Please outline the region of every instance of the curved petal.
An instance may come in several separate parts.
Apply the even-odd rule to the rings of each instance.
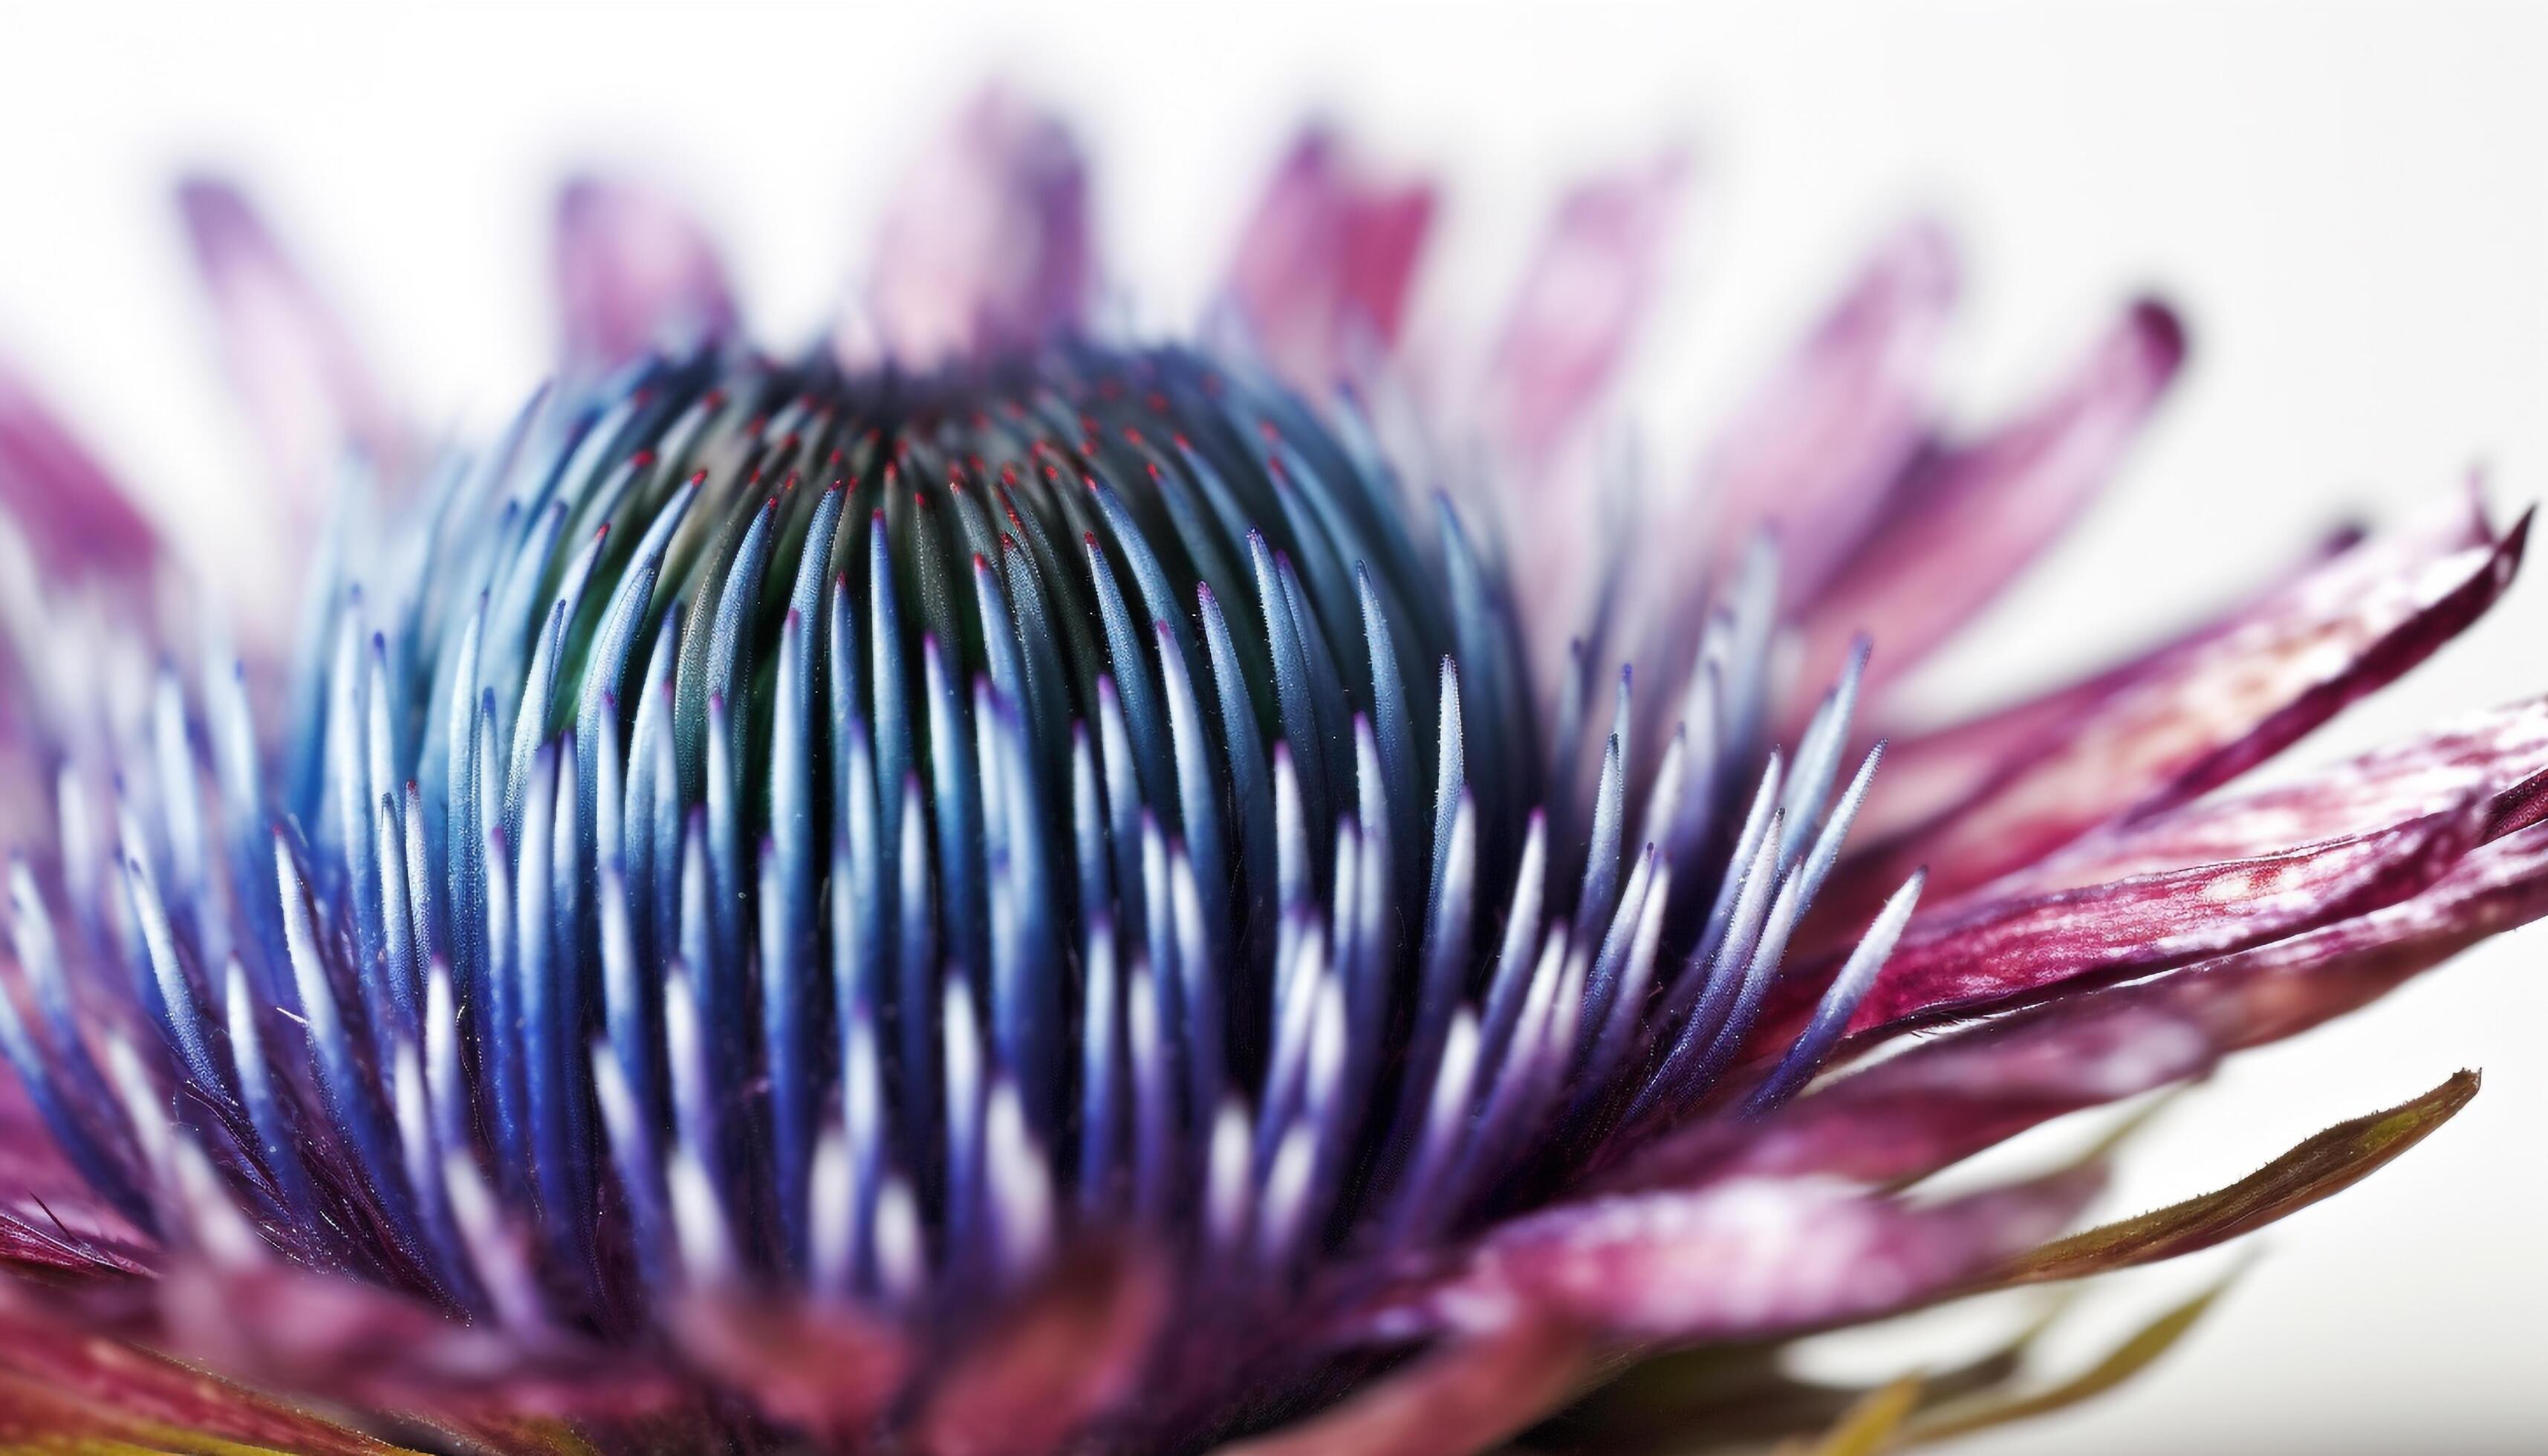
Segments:
[[[653,347],[683,349],[730,332],[736,321],[736,307],[716,247],[703,228],[675,202],[647,188],[616,179],[585,174],[571,179],[559,190],[554,219],[553,259],[563,348],[572,368],[596,375]]]
[[[1132,1389],[1168,1308],[1162,1270],[1139,1258],[1105,1256],[1085,1258],[1059,1268],[1011,1308],[944,1371],[917,1421],[916,1445],[939,1456],[1033,1456],[1062,1448],[1065,1438],[1119,1402]]]
[[[864,321],[888,357],[907,367],[925,369],[991,347],[1030,344],[1081,326],[1093,293],[1095,265],[1088,214],[1086,169],[1075,141],[1059,121],[997,89],[977,96],[949,135],[912,169],[886,216],[871,268]],[[864,354],[868,340],[836,334],[836,346],[851,356]]]
[[[2416,896],[2302,935],[2188,966],[2158,978],[2056,1000],[1919,1045],[1799,1098],[1759,1125],[1715,1120],[1638,1150],[1604,1184],[1622,1188],[1688,1184],[1713,1177],[1833,1175],[1881,1184],[1922,1177],[2047,1120],[2202,1075],[2223,1055],[2299,1034],[2369,1003],[2476,943],[2548,913],[2548,829],[2536,826],[2478,848]]]
[[[1993,896],[1914,922],[1849,1022],[1852,1034],[2004,1007],[2064,988],[2143,974],[2277,939],[2404,899],[2430,884],[2478,841],[2489,819],[2482,799],[2376,831],[2264,856],[2146,874],[2036,895]]]
[[[1463,1456],[1489,1448],[1523,1427],[1563,1398],[1590,1365],[1593,1348],[1584,1331],[1566,1321],[1522,1313],[1490,1328],[1453,1337],[1407,1368],[1376,1381],[1333,1408],[1269,1434],[1221,1446],[1215,1456]]]
[[[104,1336],[85,1333],[15,1303],[0,1312],[0,1441],[13,1450],[133,1450],[272,1449],[330,1456],[389,1456],[405,1450],[263,1397],[211,1375]]]
[[[2479,1090],[2479,1074],[2463,1070],[2424,1094],[2402,1105],[2337,1125],[2306,1139],[2253,1174],[2226,1188],[2130,1219],[2073,1234],[2026,1252],[1981,1281],[1989,1288],[2075,1278],[2178,1257],[2251,1232],[2353,1185],[2420,1141],[2467,1105]]]
[[[1544,462],[1598,399],[1625,354],[1662,276],[1663,254],[1688,172],[1683,156],[1673,151],[1636,169],[1580,183],[1562,199],[1518,286],[1491,358],[1484,391],[1486,428],[1528,468]]]
[[[24,536],[34,566],[57,582],[89,577],[137,578],[148,572],[157,560],[159,545],[155,529],[94,456],[15,370],[0,360],[0,520]]]
[[[227,364],[285,496],[306,513],[316,515],[341,462],[350,452],[394,479],[406,452],[404,425],[376,383],[343,322],[285,251],[242,193],[226,181],[198,176],[181,181],[176,200],[211,304]]]
[[[2198,645],[2225,635],[2293,585],[2360,544],[2365,534],[2357,527],[2334,531],[2292,568],[2233,606],[2124,661],[2076,681],[1942,727],[1888,732],[1885,772],[1873,784],[1856,826],[1865,843],[1882,844],[1963,802],[2010,766],[2040,754],[2066,726],[2082,720],[2101,703],[2130,686],[2157,675]]]
[[[1934,893],[1953,894],[2042,858],[2109,818],[2149,815],[2197,796],[2263,761],[2350,703],[2393,681],[2482,615],[2500,596],[2518,568],[2528,516],[2498,539],[2479,526],[2364,544],[2255,608],[2230,627],[2153,661],[2087,710],[2056,725],[1962,803],[1844,865],[1831,892],[1833,906],[1863,903],[1918,864],[1930,867]]]
[[[1259,350],[1294,385],[1319,397],[1345,374],[1349,342],[1358,330],[1384,351],[1394,343],[1435,206],[1435,190],[1429,179],[1390,186],[1369,181],[1354,164],[1342,139],[1323,128],[1311,128],[1295,140],[1242,231],[1228,274],[1228,292],[1243,316]]]
[[[1552,1208],[1493,1231],[1436,1305],[1505,1297],[1545,1317],[1568,1320],[1619,1337],[1698,1342],[1765,1337],[1875,1318],[1950,1291],[2065,1226],[2094,1194],[2102,1178],[2094,1168],[2078,1168],[2039,1181],[1930,1205],[1870,1192],[1837,1179],[1730,1179],[1693,1190],[1621,1195]]]
[[[1890,506],[1802,616],[1802,682],[1824,682],[1839,669],[1860,632],[1871,631],[1879,648],[1868,681],[1869,693],[1919,661],[1989,602],[2069,525],[2106,483],[2184,361],[2186,342],[2182,324],[2164,305],[2144,299],[2129,309],[2064,383],[2027,413],[1977,442],[1946,448],[1919,465],[1891,497]]]
[[[1926,437],[1933,368],[1959,290],[1959,270],[1952,241],[1937,224],[1918,218],[1885,238],[1845,294],[1726,429],[1701,471],[1701,494],[1714,520],[1697,539],[1715,543],[1720,576],[1756,531],[1767,526],[1777,534],[1782,586],[1789,603],[1811,600],[1874,518]]]

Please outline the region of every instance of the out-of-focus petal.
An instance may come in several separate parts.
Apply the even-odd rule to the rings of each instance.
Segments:
[[[2187,343],[2179,320],[2164,305],[2144,300],[2133,306],[2056,391],[2025,414],[1975,443],[1947,447],[1916,467],[1861,546],[1841,565],[1802,618],[1802,682],[1828,682],[1861,631],[1872,633],[1879,649],[1869,671],[1869,692],[1915,664],[1997,595],[2093,499],[2137,436],[2182,363]]]
[[[1482,424],[1527,467],[1544,461],[1595,403],[1615,373],[1661,281],[1664,251],[1688,169],[1680,153],[1668,153],[1639,168],[1583,182],[1563,198],[1522,277],[1490,361],[1483,397]]]
[[[241,192],[219,178],[192,177],[179,184],[177,200],[199,272],[211,302],[225,358],[284,495],[303,512],[315,516],[349,453],[393,478],[406,455],[405,428],[337,314],[286,252]]]
[[[1837,1176],[1875,1186],[1926,1175],[2048,1120],[2203,1074],[2217,1060],[2217,1050],[2197,1020],[2167,1008],[2092,996],[2025,1012],[1921,1045],[1799,1098],[1757,1125],[1714,1119],[1635,1151],[1603,1184],[1620,1189],[1686,1185],[1717,1178]]]
[[[12,1450],[279,1450],[321,1456],[385,1456],[405,1450],[242,1389],[212,1375],[110,1338],[65,1326],[15,1298],[0,1313],[0,1443]]]
[[[1721,570],[1764,525],[1777,532],[1782,589],[1790,602],[1810,600],[1877,514],[1926,436],[1933,367],[1958,292],[1959,272],[1952,241],[1934,223],[1917,219],[1887,238],[1793,354],[1729,424],[1701,470],[1701,497],[1714,521],[1699,539],[1711,543]]]
[[[1443,1299],[1460,1302],[1502,1294],[1535,1311],[1619,1336],[1696,1341],[1761,1337],[1878,1317],[1952,1289],[2062,1228],[2098,1189],[2101,1173],[2083,1166],[2039,1181],[1928,1205],[1870,1192],[1837,1179],[1730,1179],[1697,1189],[1620,1195],[1566,1205],[1515,1222],[1490,1233]]]
[[[2397,1107],[2339,1124],[2304,1140],[2266,1166],[2227,1188],[2031,1249],[1981,1281],[1993,1287],[2077,1278],[2176,1257],[2243,1235],[2345,1189],[2422,1140],[2472,1100],[2479,1089],[2479,1074],[2463,1070],[2424,1094]]]
[[[1454,1335],[1409,1367],[1374,1382],[1325,1412],[1287,1424],[1275,1433],[1223,1446],[1216,1456],[1462,1456],[1496,1446],[1560,1401],[1587,1369],[1592,1353],[1586,1331],[1566,1321],[1521,1312],[1486,1329]]]
[[[23,536],[38,570],[56,581],[92,576],[127,578],[145,574],[156,560],[159,544],[153,527],[92,454],[16,371],[0,360],[0,520]]]
[[[564,352],[575,367],[596,374],[654,347],[682,349],[728,332],[736,322],[736,306],[715,246],[704,228],[674,201],[653,190],[621,180],[588,175],[572,178],[558,192],[552,257]]]
[[[2234,625],[2152,661],[2101,700],[2048,732],[1961,804],[1847,864],[1835,885],[1834,906],[1859,902],[1919,864],[1930,867],[1933,893],[1952,894],[2042,858],[2109,818],[2145,815],[2184,802],[2263,761],[2351,702],[2393,681],[2482,615],[2507,587],[2521,559],[2527,516],[2499,539],[2448,538],[2367,543],[2249,612]]]
[[[1914,922],[1851,1019],[1853,1034],[1915,1019],[1931,1020],[2033,999],[2053,990],[2150,972],[2283,937],[2405,899],[2430,884],[2477,842],[2487,823],[2487,805],[2480,800],[2361,835],[2253,858],[2155,872],[2040,894],[1984,898]]]
[[[938,1381],[917,1422],[916,1446],[940,1456],[1034,1456],[1060,1448],[1065,1438],[1121,1401],[1132,1390],[1169,1305],[1162,1271],[1143,1260],[1111,1255],[1078,1259],[1058,1267],[972,1342]]]
[[[1306,131],[1287,153],[1241,233],[1227,285],[1261,353],[1294,384],[1318,397],[1345,374],[1349,341],[1357,329],[1384,350],[1395,342],[1436,200],[1429,180],[1394,185],[1372,182],[1355,166],[1340,138],[1321,127]]]
[[[874,1320],[843,1312],[817,1310],[798,1304],[768,1304],[713,1290],[690,1299],[677,1313],[675,1328],[684,1355],[710,1376],[747,1395],[753,1404],[774,1417],[829,1438],[844,1440],[873,1424],[902,1390],[914,1364],[914,1352],[903,1334]]]
[[[1075,141],[1058,120],[1002,91],[991,89],[972,101],[951,133],[915,165],[887,214],[874,256],[861,323],[892,359],[909,368],[928,368],[983,349],[1031,344],[1081,326],[1094,290],[1095,272],[1084,162]],[[862,337],[842,336],[835,346],[854,351],[867,346]]]

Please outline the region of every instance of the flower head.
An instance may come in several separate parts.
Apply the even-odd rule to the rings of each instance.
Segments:
[[[436,461],[366,382],[347,338],[233,190],[197,181],[181,201],[279,480],[327,519],[296,651],[278,662],[253,621],[196,672],[152,594],[166,555],[148,523],[22,388],[0,379],[0,493],[42,587],[13,599],[0,736],[13,859],[0,1046],[15,1073],[0,1165],[0,1255],[15,1269],[0,1370],[46,1387],[28,1430],[119,1435],[154,1422],[317,1450],[370,1437],[105,1346],[47,1347],[46,1328],[93,1329],[343,1410],[370,1435],[414,1444],[626,1443],[937,1450],[1470,1450],[1507,1437],[1639,1357],[1765,1344],[1960,1295],[2165,1256],[2231,1236],[2363,1175],[2455,1111],[2474,1080],[2315,1139],[2235,1192],[2053,1243],[2096,1186],[2095,1165],[1944,1200],[1905,1185],[2049,1118],[2200,1076],[2225,1053],[2306,1029],[2548,905],[2548,705],[2522,703],[2263,788],[2232,780],[2476,619],[2507,584],[2523,543],[2466,503],[2397,533],[2335,544],[2218,622],[2015,708],[1883,742],[1886,686],[1988,602],[2100,486],[2176,372],[2185,339],[2163,306],[2138,302],[2032,410],[1975,439],[1936,428],[1930,357],[1956,291],[1952,245],[1926,224],[1894,235],[1711,456],[1675,526],[1590,541],[1585,427],[1636,319],[1684,169],[1668,159],[1568,198],[1465,410],[1415,404],[1388,359],[1432,207],[1427,184],[1376,184],[1323,133],[1290,153],[1249,229],[1211,350],[1095,331],[1083,165],[1057,123],[994,96],[920,170],[836,336],[794,361],[751,349],[707,235],[659,196],[588,177],[558,207],[562,369],[495,440]],[[1632,1447],[1652,1363],[1541,1429],[1546,1442]],[[1678,1436],[1830,1418],[1768,1369]],[[1444,417],[1492,445],[1486,481],[1423,446]],[[1979,1419],[1902,1397],[1895,1425]]]

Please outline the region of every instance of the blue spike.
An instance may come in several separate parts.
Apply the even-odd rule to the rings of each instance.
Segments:
[[[1175,785],[1172,753],[1165,719],[1145,650],[1114,578],[1105,552],[1093,534],[1085,538],[1088,565],[1106,636],[1109,670],[1129,734],[1132,760],[1138,776],[1143,803],[1164,817],[1174,811]]]
[[[801,1273],[809,1267],[807,1188],[813,1138],[812,1080],[803,1004],[807,991],[800,949],[811,883],[790,880],[791,869],[773,841],[764,840],[760,863],[762,1033],[770,1093],[774,1187],[785,1268]]]
[[[1263,923],[1277,914],[1275,817],[1264,749],[1231,633],[1216,594],[1208,584],[1198,584],[1197,592],[1209,662],[1215,686],[1230,794],[1238,824],[1239,860],[1247,892],[1249,916]]]
[[[897,898],[898,924],[895,1015],[899,1026],[902,1091],[900,1119],[906,1137],[905,1163],[924,1172],[933,1164],[928,1140],[938,1124],[938,1033],[939,971],[929,852],[918,777],[907,774],[903,780]]]
[[[981,808],[975,797],[978,761],[972,746],[970,723],[960,682],[945,668],[938,639],[924,633],[922,647],[926,746],[931,773],[938,865],[938,911],[948,955],[969,973],[988,973],[988,945],[982,886]]]

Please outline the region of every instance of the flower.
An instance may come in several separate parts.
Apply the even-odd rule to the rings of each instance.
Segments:
[[[1938,425],[1932,356],[1956,293],[1953,245],[1925,223],[1894,234],[1719,444],[1678,513],[1600,535],[1594,416],[1656,274],[1684,167],[1670,156],[1565,198],[1476,379],[1418,387],[1392,357],[1434,206],[1429,185],[1379,181],[1324,132],[1290,153],[1244,235],[1210,350],[1096,329],[1085,166],[1057,122],[993,94],[921,168],[832,339],[795,361],[753,351],[707,234],[659,195],[600,177],[569,183],[557,212],[560,370],[494,441],[437,456],[366,378],[353,343],[234,189],[196,180],[179,197],[231,361],[315,568],[297,648],[247,608],[191,671],[169,545],[27,388],[0,374],[0,500],[12,522],[0,825],[15,841],[0,1048],[16,1074],[0,1107],[0,1427],[13,1437],[469,1448],[1417,1451],[1657,1448],[1844,1425],[1863,1442],[1941,1435],[2061,1403],[2102,1382],[2010,1397],[2016,1354],[1860,1400],[1779,1373],[1781,1340],[1953,1298],[2159,1259],[2234,1236],[2363,1177],[2450,1117],[2476,1078],[2320,1135],[2231,1189],[2067,1238],[2101,1164],[1945,1198],[1919,1180],[2047,1120],[2199,1077],[2229,1052],[2307,1030],[2548,905],[2548,700],[2524,702],[2260,786],[2245,773],[2469,626],[2508,585],[2525,537],[2463,500],[2395,532],[2334,541],[2215,622],[2039,697],[1954,726],[1870,741],[1900,674],[1980,610],[2101,487],[2178,369],[2185,338],[2163,305],[2136,302],[2035,407],[1975,437]]]

